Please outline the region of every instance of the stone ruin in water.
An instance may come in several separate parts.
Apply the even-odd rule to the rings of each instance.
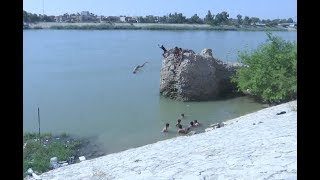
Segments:
[[[160,94],[169,98],[182,101],[203,101],[217,99],[238,94],[236,88],[235,84],[231,83],[231,77],[235,72],[236,68],[240,66],[239,63],[226,63],[212,57],[212,49],[203,49],[200,54],[197,54],[193,51],[189,49],[182,49],[178,50],[173,48],[164,53],[164,57],[162,61],[162,65],[160,73]]]

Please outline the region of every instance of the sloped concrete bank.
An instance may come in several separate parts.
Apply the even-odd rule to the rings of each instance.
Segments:
[[[43,179],[57,180],[74,179],[90,180],[101,179],[208,179],[297,179],[297,105],[295,100],[291,102],[268,108],[237,118],[227,121],[225,126],[205,133],[197,134],[190,136],[183,136],[128,150],[85,161],[72,165],[59,168],[39,175]],[[279,115],[276,114],[283,111],[287,112]],[[33,179],[29,177],[25,179]]]

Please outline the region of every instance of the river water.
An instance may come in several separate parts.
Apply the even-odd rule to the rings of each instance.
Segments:
[[[186,117],[181,123],[186,126],[192,120],[197,119],[203,125],[195,130],[200,133],[212,123],[220,122],[264,108],[260,104],[247,97],[242,97],[219,101],[197,102],[179,102],[160,97],[159,92],[160,72],[162,56],[162,51],[157,44],[162,44],[168,49],[176,46],[184,48],[192,49],[197,53],[206,48],[213,48],[213,57],[225,61],[237,62],[237,51],[253,50],[266,40],[266,32],[209,31],[155,31],[133,30],[23,30],[23,132],[38,132],[38,121],[37,108],[40,107],[41,131],[56,134],[65,132],[80,136],[95,136],[102,145],[106,153],[112,153],[178,136],[176,132],[175,124],[181,113],[185,113]],[[297,37],[296,32],[273,32],[287,40],[296,41]],[[150,61],[142,71],[136,74],[132,74],[132,70],[137,65],[146,61]],[[160,133],[166,122],[170,123],[169,134]]]

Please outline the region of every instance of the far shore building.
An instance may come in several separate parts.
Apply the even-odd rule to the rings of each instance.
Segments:
[[[126,17],[125,20],[125,22],[132,23],[137,23],[138,22],[137,19],[136,19],[132,17]]]
[[[259,27],[265,27],[267,25],[264,23],[256,23],[255,25]]]
[[[279,26],[286,27],[297,27],[297,23],[282,23],[278,24]]]
[[[102,15],[97,17],[99,22],[102,23],[103,23],[107,22],[106,17]]]
[[[90,14],[89,11],[82,11],[81,14],[80,18],[80,22],[88,22],[90,18],[89,17]]]
[[[135,23],[139,22],[138,21],[138,17],[123,16],[120,16],[120,22]]]
[[[88,12],[90,11],[82,11],[81,14],[80,18],[80,22],[99,22],[99,20],[96,15],[93,15],[95,14]]]
[[[61,16],[55,16],[54,20],[56,21],[54,22],[62,22],[62,20]]]
[[[90,15],[89,11],[82,11],[81,14],[81,16],[89,16]]]
[[[106,21],[110,23],[113,23],[120,22],[120,17],[116,16],[109,16],[105,18]]]
[[[126,16],[120,16],[120,22],[126,22]]]
[[[132,16],[133,19],[138,23],[139,23],[139,16]]]

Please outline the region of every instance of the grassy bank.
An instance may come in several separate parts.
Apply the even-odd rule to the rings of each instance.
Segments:
[[[76,150],[80,147],[81,143],[79,140],[73,140],[65,133],[58,136],[54,136],[49,133],[40,135],[41,143],[40,142],[38,133],[25,133],[23,137],[23,174],[30,168],[40,173],[50,170],[50,159],[53,157],[57,157],[59,161],[66,161],[70,157],[76,155]]]
[[[81,25],[81,23],[76,24],[68,23],[62,24],[56,23],[52,23],[54,24],[38,24],[30,27],[30,29],[58,29],[73,30],[71,29],[80,30],[118,30],[116,29],[123,30],[202,30],[233,31],[288,31],[288,29],[287,28],[279,27],[259,27],[249,26],[245,27],[227,26],[215,26],[191,24],[119,24],[94,24],[96,23],[90,24],[85,24]]]

